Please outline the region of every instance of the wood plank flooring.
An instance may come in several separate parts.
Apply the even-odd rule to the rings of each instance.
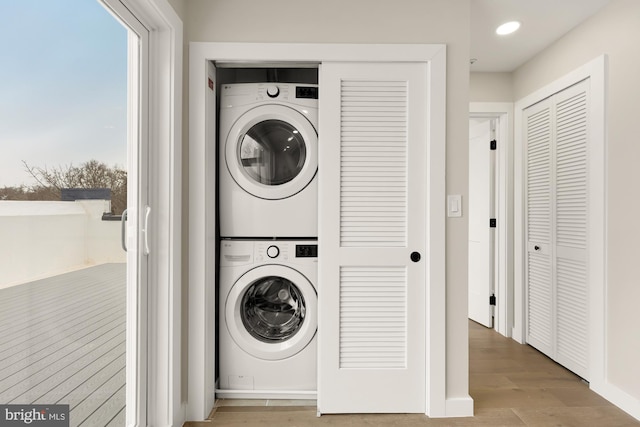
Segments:
[[[100,265],[0,290],[0,404],[70,404],[70,426],[124,426],[125,408],[126,287],[126,263]]]
[[[292,402],[283,402],[286,406],[271,406],[269,401],[219,401],[209,420],[204,422],[187,422],[184,427],[231,427],[235,426],[256,427],[274,426],[283,427],[340,426],[358,427],[363,426],[389,427],[394,426],[508,426],[635,427],[640,426],[640,421],[636,420],[589,389],[586,383],[531,347],[519,344],[477,324],[470,322],[470,393],[474,400],[475,416],[471,418],[431,419],[423,415],[415,414],[387,415],[324,415],[318,418],[313,402],[299,402],[304,406],[292,406]]]

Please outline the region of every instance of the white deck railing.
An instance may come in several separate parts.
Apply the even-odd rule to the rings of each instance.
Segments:
[[[125,252],[121,249],[120,236],[120,221],[102,221],[103,212],[109,209],[109,202],[101,200],[82,200],[73,202],[31,201],[0,201],[0,288],[3,288],[89,266],[109,262],[125,262]]]

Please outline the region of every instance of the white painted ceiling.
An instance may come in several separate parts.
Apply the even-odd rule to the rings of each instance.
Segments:
[[[612,0],[471,0],[471,57],[477,60],[471,66],[471,72],[510,72],[516,69],[595,13]],[[514,20],[520,21],[522,25],[518,31],[510,35],[502,36],[495,35],[495,30],[500,24]]]

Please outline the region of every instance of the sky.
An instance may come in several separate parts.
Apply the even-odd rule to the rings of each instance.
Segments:
[[[24,168],[23,160],[33,167],[77,166],[94,158],[111,166],[126,167],[126,127],[127,31],[97,0],[0,0],[0,187],[36,184]]]

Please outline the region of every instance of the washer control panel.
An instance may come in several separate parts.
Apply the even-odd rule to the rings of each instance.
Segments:
[[[276,261],[288,261],[290,256],[289,251],[289,246],[288,242],[270,241],[255,241],[255,256],[256,262]]]
[[[300,245],[296,245],[296,258],[317,258],[318,254],[318,244],[302,244]]]
[[[284,262],[296,259],[312,261],[317,261],[318,251],[318,246],[316,241],[256,241],[254,248],[254,257],[256,262],[276,261],[280,261]]]
[[[276,258],[280,253],[280,248],[279,250],[278,246],[272,245],[267,248],[266,253],[269,258]]]
[[[268,86],[266,90],[267,95],[271,98],[275,98],[276,97],[280,94],[280,90],[278,86],[272,85],[273,86]]]

